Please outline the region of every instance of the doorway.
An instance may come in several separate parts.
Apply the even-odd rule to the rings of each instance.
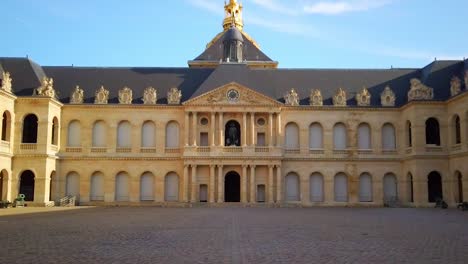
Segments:
[[[240,202],[240,175],[236,172],[232,171],[232,172],[227,173],[225,177],[225,202]]]
[[[263,184],[259,185],[257,185],[257,202],[261,203],[265,202],[266,198],[265,200],[266,194],[266,186]]]
[[[25,196],[25,201],[34,201],[35,177],[33,172],[29,170],[22,172],[20,179],[20,185],[19,194],[24,194]]]
[[[428,176],[428,199],[430,203],[434,203],[435,202],[439,199],[443,199],[442,188],[442,183],[440,174],[438,172],[432,171]]]
[[[199,194],[199,198],[200,202],[207,202],[208,198],[208,186],[206,184],[202,184],[201,186],[200,184]]]

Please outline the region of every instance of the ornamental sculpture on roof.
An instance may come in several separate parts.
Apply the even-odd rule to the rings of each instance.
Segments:
[[[35,94],[41,96],[45,96],[53,98],[55,98],[56,94],[56,93],[53,87],[53,78],[44,77],[42,80],[41,85],[40,87],[35,90]]]
[[[102,86],[96,91],[95,96],[95,104],[106,104],[108,103],[109,95],[109,91],[104,88],[104,86]]]
[[[465,86],[465,90],[468,90],[468,69],[465,73],[464,78]]]
[[[408,93],[408,101],[415,100],[429,100],[433,99],[433,89],[423,84],[419,79],[415,78],[414,78],[410,80],[411,87]]]
[[[371,95],[366,87],[365,87],[357,94],[356,95],[355,99],[356,99],[358,106],[370,106]]]
[[[77,85],[72,93],[71,97],[70,98],[70,104],[82,104],[84,101],[84,93],[83,89],[80,88],[79,85]]]
[[[168,104],[180,104],[181,96],[182,98],[182,93],[178,88],[174,87],[173,86],[168,92],[167,96]]]
[[[295,89],[293,88],[284,96],[285,102],[286,105],[295,106],[299,105],[299,98],[297,93]]]
[[[133,93],[131,89],[127,87],[122,88],[124,89],[119,90],[119,97],[118,97],[120,105],[121,104],[132,104],[133,97]]]
[[[381,94],[381,105],[385,107],[391,107],[395,106],[396,97],[394,92],[393,92],[389,86],[386,86],[384,90]]]
[[[157,92],[155,88],[151,87],[147,87],[144,91],[144,92],[142,100],[144,104],[156,104],[157,100]]]
[[[313,89],[312,91],[311,89],[310,99],[309,99],[311,107],[312,106],[323,106],[323,98],[320,90],[318,89]]]
[[[12,79],[9,72],[3,72],[2,74],[2,78],[1,89],[8,92],[11,92],[12,88]]]
[[[346,92],[341,88],[339,88],[336,93],[333,97],[333,105],[336,106],[345,106],[347,105],[346,98]]]
[[[450,84],[450,88],[451,96],[453,96],[458,95],[461,91],[461,80],[457,77],[455,76],[451,78]]]

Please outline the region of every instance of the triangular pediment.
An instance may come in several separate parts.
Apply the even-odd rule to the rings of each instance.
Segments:
[[[283,104],[271,98],[251,89],[239,84],[235,82],[230,83],[222,86],[196,97],[189,100],[183,103],[183,105],[225,105],[234,106],[238,105],[259,106],[279,106]]]

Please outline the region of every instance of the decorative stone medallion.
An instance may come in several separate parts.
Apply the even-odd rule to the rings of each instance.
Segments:
[[[450,85],[451,96],[454,96],[460,93],[461,91],[461,81],[458,77],[454,76],[454,78],[453,76],[450,83],[451,87]]]
[[[12,88],[12,79],[9,72],[3,72],[2,75],[1,89],[8,92],[11,92]]]
[[[233,103],[238,102],[240,97],[240,94],[238,90],[234,89],[229,89],[226,94],[227,101]]]
[[[133,93],[131,89],[127,87],[122,88],[124,89],[119,90],[119,103],[122,104],[131,104],[133,99]]]
[[[174,87],[168,91],[167,100],[168,100],[168,104],[180,104],[180,102],[182,95],[181,91],[178,88]]]
[[[100,89],[97,90],[95,94],[95,104],[106,104],[108,103],[109,95],[109,91],[104,88],[104,86],[101,86]]]
[[[323,98],[320,90],[319,89],[315,89],[311,91],[310,100],[310,105],[315,106],[323,106]]]
[[[336,93],[333,97],[333,105],[336,106],[345,106],[347,105],[346,98],[346,92],[341,88],[339,88]]]
[[[295,89],[293,88],[285,95],[284,100],[285,98],[285,103],[286,105],[295,106],[299,105],[299,98],[297,93]]]
[[[369,106],[370,104],[371,96],[367,88],[365,87],[357,94],[356,95],[356,99],[358,106]]]
[[[382,106],[391,107],[395,106],[396,97],[394,93],[389,86],[386,86],[384,90],[381,94],[381,104]]]
[[[155,88],[151,87],[147,87],[144,91],[143,97],[142,99],[144,104],[156,104],[157,100],[157,92]]]
[[[414,100],[429,100],[433,99],[433,89],[423,84],[422,84],[420,80],[416,78],[414,78],[410,80],[411,87],[408,93],[408,99],[409,101]]]
[[[71,97],[70,98],[70,104],[82,104],[84,101],[84,93],[83,89],[80,88],[79,85],[77,85],[72,93]]]

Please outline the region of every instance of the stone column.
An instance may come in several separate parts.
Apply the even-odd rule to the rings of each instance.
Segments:
[[[255,203],[256,201],[256,183],[255,178],[256,178],[255,174],[255,170],[256,166],[254,165],[250,165],[251,170],[250,185],[250,203]]]
[[[193,144],[193,146],[197,146],[198,133],[197,131],[198,125],[197,120],[198,122],[197,113],[198,112],[193,112],[192,117],[193,126],[192,128],[193,134],[192,132],[193,140],[192,138]]]
[[[224,182],[223,169],[223,165],[218,165],[218,203],[223,203],[224,201]]]
[[[188,202],[189,200],[189,195],[188,197],[189,191],[188,187],[189,179],[189,173],[188,169],[189,165],[184,165],[183,183],[183,192],[182,190],[183,196],[183,202]]]
[[[215,122],[216,124],[215,116],[215,112],[212,112],[211,115],[211,146],[215,146],[216,145],[215,138],[216,133],[215,128]]]
[[[282,196],[282,184],[283,182],[281,170],[281,166],[277,165],[276,164],[277,180],[277,190],[276,202],[278,203],[282,202],[283,197]]]
[[[184,139],[185,146],[189,146],[190,127],[189,120],[189,112],[185,112],[185,123],[184,127],[185,129],[184,134],[185,132],[185,139],[184,137],[185,141]],[[168,136],[167,134],[166,137]]]
[[[271,147],[273,146],[273,114],[271,113],[269,113],[268,128],[268,146]]]
[[[215,201],[215,176],[216,178],[215,171],[215,165],[210,165],[210,175],[209,192],[209,203],[214,203]]]
[[[267,199],[268,203],[274,203],[274,189],[273,170],[274,166],[273,165],[269,165],[268,168],[269,169],[268,174],[268,184],[267,182],[268,190],[268,195]]]
[[[280,113],[277,113],[277,125],[276,134],[276,145],[277,147],[281,147],[282,143],[282,130],[281,125],[282,127],[281,121],[281,117]]]
[[[241,134],[242,142],[242,146],[247,146],[247,113],[244,112],[243,114],[242,127],[242,136]]]
[[[242,169],[241,186],[241,202],[243,203],[247,203],[247,174],[247,165],[242,165]]]
[[[251,122],[250,126],[251,130],[251,146],[255,146],[255,140],[256,136],[255,133],[255,113],[252,112],[251,114],[250,112]]]
[[[192,170],[191,177],[191,202],[198,202],[197,191],[198,187],[197,176],[197,165],[191,165]]]
[[[220,112],[218,113],[219,117],[219,146],[224,146],[224,124],[223,117],[224,113],[222,112]]]

